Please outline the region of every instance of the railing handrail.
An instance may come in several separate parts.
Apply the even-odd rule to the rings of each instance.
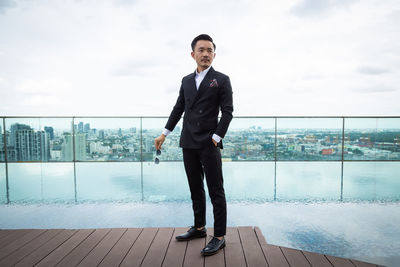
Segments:
[[[359,115],[354,115],[346,116],[340,115],[336,116],[334,115],[330,115],[324,116],[326,115],[317,116],[311,115],[307,116],[295,115],[294,116],[284,115],[271,116],[257,115],[253,116],[247,115],[240,115],[238,116],[234,116],[234,118],[373,118],[371,119],[378,118],[400,118],[400,115],[377,116]],[[139,115],[131,116],[127,115],[121,116],[89,116],[91,115],[86,116],[82,115],[76,116],[75,115],[71,116],[63,116],[65,115],[59,116],[25,116],[17,115],[15,116],[0,116],[0,118],[10,119],[13,118],[168,118],[168,116],[160,116],[144,115],[146,116]]]

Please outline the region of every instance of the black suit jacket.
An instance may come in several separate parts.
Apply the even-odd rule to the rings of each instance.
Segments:
[[[226,133],[232,117],[233,108],[232,91],[229,77],[222,73],[216,71],[211,67],[201,83],[198,90],[196,89],[195,72],[186,76],[183,78],[177,101],[170,115],[165,128],[172,132],[184,112],[183,125],[180,140],[180,147],[185,148],[196,149],[208,146],[212,143],[212,135],[215,133],[223,139]],[[222,113],[220,121],[218,122],[219,109]],[[219,144],[222,149],[222,139]]]

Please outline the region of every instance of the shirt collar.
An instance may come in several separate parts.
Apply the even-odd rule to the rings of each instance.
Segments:
[[[208,68],[204,70],[199,73],[197,70],[197,69],[196,67],[195,74],[196,72],[196,77],[201,76],[205,76],[207,74],[211,67],[211,64],[209,68],[208,66]]]

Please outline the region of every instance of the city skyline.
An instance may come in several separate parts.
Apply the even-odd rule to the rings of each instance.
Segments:
[[[264,128],[256,125],[239,127],[234,125],[224,140],[224,148],[222,155],[224,160],[281,160],[341,160],[343,151],[345,160],[400,160],[400,127],[396,129],[375,129],[371,131],[367,129],[345,129],[344,142],[342,138],[342,129],[293,128],[285,129]],[[34,129],[27,124],[13,123],[6,130],[7,149],[8,161],[92,161],[152,161],[154,157],[154,139],[162,129],[150,129],[130,126],[113,129],[104,128],[100,129],[93,128],[91,122],[83,120],[71,125],[70,129],[66,131],[49,125],[44,125],[42,129]],[[182,152],[179,146],[180,128],[179,124],[172,133],[163,147],[164,152],[160,160],[182,160]],[[0,161],[4,161],[5,152],[4,143],[0,143]],[[346,145],[342,149],[342,142]]]

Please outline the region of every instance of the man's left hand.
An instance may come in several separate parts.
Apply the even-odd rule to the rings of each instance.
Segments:
[[[212,137],[212,141],[217,148],[217,146],[218,144]]]

